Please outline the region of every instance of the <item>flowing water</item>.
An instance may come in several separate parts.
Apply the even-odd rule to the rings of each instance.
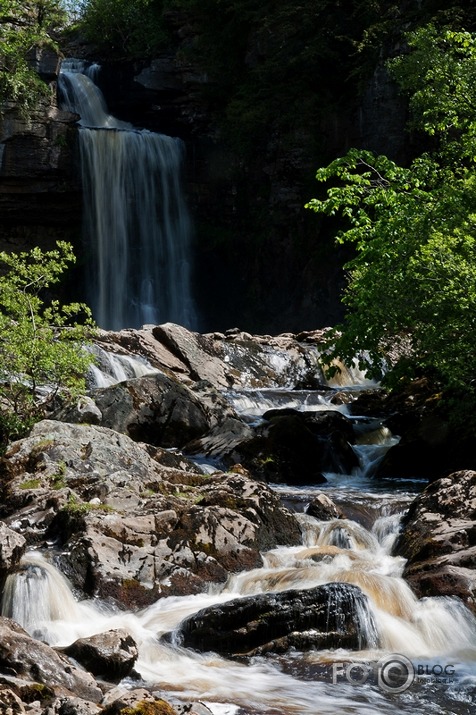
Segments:
[[[117,613],[99,602],[77,602],[62,575],[40,553],[31,552],[24,558],[22,570],[6,580],[2,613],[18,620],[32,635],[62,647],[77,639],[118,627],[127,629],[139,645],[139,658],[135,666],[145,686],[161,690],[173,702],[200,700],[216,715],[377,715],[389,713],[429,715],[471,715],[476,701],[476,618],[456,599],[445,597],[417,599],[402,577],[404,558],[392,555],[392,546],[398,533],[401,516],[421,486],[411,482],[398,485],[372,480],[367,469],[373,460],[368,458],[354,475],[327,475],[330,481],[323,487],[276,487],[283,499],[296,510],[302,533],[302,544],[292,547],[277,547],[263,554],[263,567],[232,575],[225,584],[213,584],[207,593],[183,597],[167,597],[136,613]],[[291,651],[284,655],[254,657],[247,662],[235,662],[211,653],[197,653],[170,642],[162,642],[159,637],[175,629],[183,619],[202,608],[242,596],[318,586],[327,583],[356,584],[368,598],[371,613],[358,614],[365,650]],[[322,490],[344,509],[348,518],[322,522],[303,512],[306,504]],[[396,439],[381,427],[368,431],[363,446],[377,450]],[[137,681],[124,681],[120,687],[137,687]]]
[[[183,158],[183,143],[178,139],[144,130],[139,130],[109,114],[102,94],[94,82],[98,72],[98,65],[90,66],[78,60],[63,61],[59,84],[62,108],[80,115],[79,139],[82,171],[85,254],[89,300],[97,323],[104,329],[118,329],[152,323],[175,322],[191,328],[196,327],[196,317],[191,294],[191,224],[180,181]]]
[[[89,368],[86,378],[89,388],[99,388],[108,387],[123,381],[156,373],[157,369],[152,366],[145,358],[134,356],[111,353],[97,345],[93,345],[87,348],[94,358],[94,362]]]

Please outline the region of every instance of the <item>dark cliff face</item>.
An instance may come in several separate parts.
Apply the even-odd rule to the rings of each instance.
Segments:
[[[201,330],[225,329],[234,325],[253,332],[293,331],[333,324],[343,316],[339,296],[345,282],[341,267],[347,256],[333,244],[333,227],[303,207],[318,189],[314,179],[316,168],[355,144],[403,158],[405,108],[381,65],[366,82],[359,101],[330,103],[327,109],[311,119],[304,115],[285,126],[272,120],[257,137],[244,131],[239,140],[230,135],[216,99],[216,87],[202,67],[184,61],[180,49],[149,62],[103,62],[99,83],[112,113],[140,127],[183,138],[186,150],[184,183],[195,226],[195,293],[202,318]],[[55,99],[56,68],[39,60],[37,70],[51,85],[51,102],[40,106],[29,122],[20,117],[14,106],[6,106],[0,120],[0,208],[3,218],[0,236],[3,245],[25,248],[34,243],[46,247],[58,238],[71,240],[80,255],[81,194],[75,116],[59,111]],[[246,61],[253,66],[258,49],[251,39]]]
[[[256,332],[293,331],[334,324],[343,317],[339,297],[345,282],[342,266],[348,256],[344,249],[334,246],[332,225],[304,208],[305,203],[319,190],[314,178],[318,166],[345,152],[351,146],[361,146],[403,161],[407,150],[405,132],[406,106],[382,64],[378,65],[363,86],[360,97],[344,110],[331,109],[311,126],[304,119],[285,131],[273,126],[253,152],[242,152],[224,131],[222,117],[210,99],[213,89],[207,76],[196,67],[185,65],[171,54],[145,64],[104,64],[99,82],[112,112],[121,118],[148,129],[182,137],[186,148],[185,185],[195,224],[195,291],[203,319],[202,330],[225,329],[233,325]]]
[[[75,116],[58,110],[56,99],[56,79],[59,66],[59,58],[51,53],[34,57],[39,74],[50,84],[50,97],[40,102],[31,116],[25,118],[14,103],[3,103],[0,109],[0,247],[9,250],[26,250],[34,244],[48,249],[58,238],[77,242],[81,208],[81,191],[77,166]]]

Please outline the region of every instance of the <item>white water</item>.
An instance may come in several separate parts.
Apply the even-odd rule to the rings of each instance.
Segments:
[[[91,78],[97,76],[97,64],[90,67],[79,61],[70,60],[63,63],[59,84],[63,108],[81,115],[79,137],[82,171],[84,218],[83,230],[88,264],[86,268],[90,302],[96,322],[104,329],[118,329],[152,323],[174,322],[193,328],[196,322],[191,293],[191,225],[180,182],[183,154],[183,146],[180,140],[163,135],[136,129],[109,114],[102,94]]]
[[[328,475],[330,482],[326,487],[276,487],[282,495],[300,507],[322,489],[341,505],[361,516],[322,522],[298,512],[303,544],[293,547],[279,547],[263,554],[263,567],[230,576],[226,583],[211,585],[209,592],[193,596],[164,598],[138,613],[115,613],[98,601],[77,603],[60,573],[37,552],[26,555],[23,571],[8,578],[3,599],[3,614],[17,619],[32,634],[60,647],[77,639],[120,627],[126,628],[138,644],[139,656],[136,667],[145,685],[165,692],[166,697],[180,701],[199,700],[207,703],[214,715],[383,715],[389,713],[408,715],[469,715],[473,712],[476,683],[476,620],[459,600],[450,598],[417,599],[402,577],[404,559],[390,555],[402,514],[415,493],[384,490],[367,477],[365,462],[357,475]],[[373,623],[358,618],[368,635],[377,626],[377,640],[364,651],[293,651],[278,657],[255,657],[247,663],[232,662],[212,653],[198,653],[160,641],[160,636],[174,630],[184,618],[205,607],[239,597],[268,592],[308,588],[331,582],[351,583],[359,587],[369,600]],[[342,675],[344,664],[374,664],[382,659],[391,659],[409,657],[415,667],[451,667],[456,675],[452,684],[438,684],[428,677],[422,677],[401,694],[385,691],[374,681],[350,684]],[[360,431],[361,447],[380,449],[393,440],[384,427]],[[120,687],[136,687],[138,683],[125,680]]]
[[[277,548],[265,554],[263,568],[231,576],[226,584],[212,586],[209,593],[186,597],[167,597],[139,613],[113,613],[96,602],[76,603],[63,576],[37,553],[28,554],[24,560],[24,571],[8,578],[3,603],[3,614],[14,618],[33,634],[55,645],[66,645],[76,639],[118,627],[126,628],[137,642],[140,654],[136,666],[145,684],[158,686],[179,700],[198,699],[208,702],[214,713],[223,713],[214,704],[223,703],[242,708],[228,711],[239,713],[269,712],[278,715],[300,714],[307,715],[354,713],[361,715],[385,712],[471,712],[466,710],[439,709],[434,692],[427,695],[415,686],[397,701],[369,685],[358,688],[341,680],[337,686],[332,684],[332,665],[341,661],[372,662],[389,654],[403,654],[416,663],[451,663],[466,685],[476,686],[476,620],[457,599],[445,598],[417,599],[402,578],[403,558],[390,556],[388,537],[398,529],[398,518],[392,516],[379,519],[371,531],[350,520],[319,521],[302,514],[303,546]],[[378,631],[378,641],[372,649],[360,652],[328,651],[292,652],[287,659],[255,658],[248,664],[234,663],[211,653],[200,654],[159,642],[160,635],[172,630],[187,616],[206,606],[241,596],[265,592],[309,587],[337,581],[355,584],[367,595]],[[455,691],[460,699],[467,697],[465,687]],[[440,691],[440,699],[451,697],[450,691]],[[316,675],[310,681],[306,675],[310,668]]]
[[[95,363],[90,366],[87,375],[87,381],[90,388],[99,388],[108,387],[123,381],[159,372],[145,358],[126,355],[122,355],[109,352],[97,345],[95,345],[88,349],[94,355]]]

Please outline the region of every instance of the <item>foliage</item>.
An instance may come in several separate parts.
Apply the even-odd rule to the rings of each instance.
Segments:
[[[56,47],[51,34],[65,22],[66,16],[61,0],[2,0],[0,8],[0,101],[10,100],[18,103],[25,114],[29,114],[48,89],[31,67],[28,60],[30,54],[35,48]]]
[[[345,223],[338,236],[339,242],[352,242],[357,253],[346,267],[349,279],[344,299],[347,309],[346,323],[334,332],[330,353],[350,360],[359,354],[363,366],[376,376],[387,370],[386,380],[393,383],[402,376],[426,372],[450,392],[470,387],[476,376],[474,364],[474,337],[476,333],[476,156],[474,111],[476,107],[476,36],[466,32],[440,31],[430,26],[411,33],[408,39],[410,52],[392,62],[392,70],[405,91],[409,92],[413,127],[432,138],[432,150],[416,158],[408,168],[399,166],[385,157],[354,149],[317,172],[318,182],[332,182],[325,197],[311,200],[307,206],[319,213],[342,216]]]
[[[108,56],[114,56],[122,58],[147,58],[152,56],[163,48],[166,35],[161,19],[163,4],[162,0],[85,0],[82,11],[81,22],[82,29],[89,40],[97,46],[99,50],[107,52]]]
[[[44,296],[47,289],[58,282],[66,268],[75,259],[68,243],[58,242],[56,250],[44,252],[37,248],[18,254],[0,253],[0,261],[8,271],[0,277],[0,363],[1,437],[4,441],[9,438],[20,436],[36,419],[41,418],[59,393],[75,394],[84,389],[84,376],[92,356],[84,349],[93,328],[89,310],[85,305],[74,303],[62,306],[55,300],[47,302]],[[76,322],[82,316],[83,323]]]

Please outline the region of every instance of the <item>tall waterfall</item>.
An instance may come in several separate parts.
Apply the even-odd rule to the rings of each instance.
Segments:
[[[84,233],[86,248],[86,272],[88,284],[88,298],[97,322],[103,329],[120,329],[126,327],[138,327],[146,323],[174,322],[193,328],[196,322],[191,295],[190,241],[191,237],[190,219],[180,186],[183,147],[180,140],[145,130],[139,130],[109,114],[102,93],[93,81],[97,71],[97,65],[88,66],[77,59],[63,62],[59,85],[62,107],[81,116],[79,134],[84,200]]]

